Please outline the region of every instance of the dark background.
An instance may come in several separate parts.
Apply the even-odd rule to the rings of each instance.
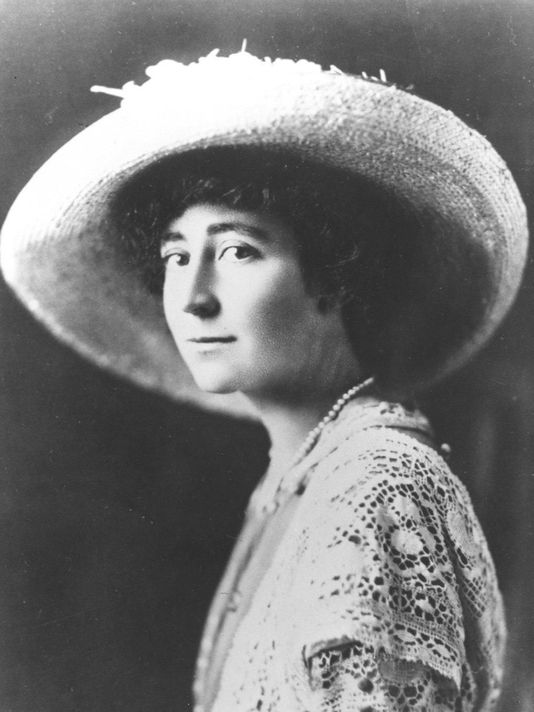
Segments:
[[[189,689],[196,649],[206,608],[235,536],[247,497],[266,462],[267,439],[258,427],[196,412],[103,374],[52,340],[2,286],[0,294],[1,347],[0,602],[0,712],[182,711],[190,709]],[[54,0],[35,2],[0,2],[1,124],[0,218],[33,171],[70,136],[118,104],[114,99],[87,92],[93,83],[119,87],[128,79],[144,80],[144,67],[167,56],[190,62],[219,46],[223,54],[239,50],[244,37],[254,54],[308,59],[351,72],[386,70],[388,78],[444,105],[487,136],[506,159],[530,208],[534,200],[534,6],[533,2],[381,1],[228,1]],[[510,634],[506,688],[501,711],[530,712],[534,709],[534,531],[534,386],[533,269],[530,265],[518,302],[491,345],[468,367],[424,398],[442,440],[453,445],[452,466],[468,486],[495,556],[508,611]]]

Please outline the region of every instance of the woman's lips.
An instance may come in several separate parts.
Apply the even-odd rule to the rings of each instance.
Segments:
[[[186,339],[190,350],[200,356],[206,357],[211,356],[225,350],[224,347],[236,341],[236,337],[230,336],[204,336],[200,337],[193,337]]]
[[[237,340],[234,336],[221,337],[200,337],[190,338],[186,340],[193,343],[203,344],[218,343],[229,343]]]

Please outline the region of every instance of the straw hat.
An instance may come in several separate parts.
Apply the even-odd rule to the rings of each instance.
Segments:
[[[52,156],[27,184],[11,208],[2,230],[1,263],[5,278],[25,305],[60,339],[94,362],[142,385],[180,399],[227,412],[244,413],[239,397],[202,394],[193,384],[166,327],[158,298],[150,295],[136,273],[122,259],[109,211],[112,199],[126,182],[160,158],[213,147],[240,146],[280,150],[363,178],[408,208],[424,228],[418,270],[408,277],[405,298],[384,333],[392,353],[407,348],[390,380],[398,394],[424,387],[461,365],[487,340],[508,310],[518,289],[526,255],[527,235],[525,208],[509,170],[488,142],[451,113],[380,79],[346,75],[333,67],[326,71],[309,61],[261,60],[243,51],[223,59],[215,52],[187,66],[167,59],[146,70],[149,80],[139,87],[130,82],[120,90],[103,90],[122,97],[121,106],[82,131]]]

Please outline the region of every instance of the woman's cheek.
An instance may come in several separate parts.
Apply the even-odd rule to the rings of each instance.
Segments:
[[[280,342],[289,339],[294,340],[301,330],[306,328],[314,322],[316,316],[315,301],[298,288],[294,289],[297,285],[286,280],[273,280],[260,294],[256,294],[256,298],[251,305],[250,314],[256,329],[269,338],[271,342]]]

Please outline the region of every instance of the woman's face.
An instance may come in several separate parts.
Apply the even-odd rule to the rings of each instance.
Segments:
[[[332,317],[339,321],[339,315],[329,317],[317,308],[317,298],[308,293],[305,286],[292,229],[281,221],[267,214],[236,209],[213,204],[200,204],[189,208],[169,225],[161,247],[161,254],[165,263],[164,308],[167,322],[179,350],[199,387],[207,391],[222,393],[240,391],[250,395],[282,392],[300,387],[316,374],[328,351]]]

